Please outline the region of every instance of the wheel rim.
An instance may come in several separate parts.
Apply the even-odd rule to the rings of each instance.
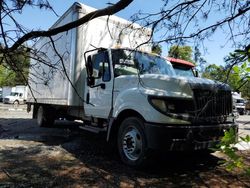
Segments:
[[[135,160],[139,159],[140,156],[142,152],[142,137],[140,133],[134,126],[130,126],[125,133],[123,137],[123,151],[126,156],[129,160],[135,161]]]

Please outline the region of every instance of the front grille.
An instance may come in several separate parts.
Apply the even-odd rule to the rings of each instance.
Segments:
[[[201,90],[195,89],[193,90],[195,101],[195,111],[194,115],[196,119],[202,119],[215,122],[221,122],[225,121],[227,115],[229,115],[232,111],[232,102],[231,91],[221,90],[214,91],[208,90]]]
[[[3,101],[4,103],[8,103],[9,102],[9,98],[4,98]]]

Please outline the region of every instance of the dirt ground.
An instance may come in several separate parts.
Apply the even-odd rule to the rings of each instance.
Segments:
[[[250,187],[250,178],[245,176],[238,172],[228,172],[223,165],[218,164],[222,159],[221,154],[217,152],[212,154],[200,154],[166,153],[155,156],[151,165],[142,169],[133,169],[122,164],[115,150],[106,144],[104,136],[92,134],[79,129],[79,123],[75,122],[61,121],[57,121],[53,128],[41,128],[37,126],[35,120],[31,119],[31,114],[27,114],[24,110],[11,109],[0,109],[0,187],[95,187]],[[250,152],[245,156],[249,158]]]

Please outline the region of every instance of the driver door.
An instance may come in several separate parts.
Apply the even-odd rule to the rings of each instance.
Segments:
[[[113,77],[111,73],[111,64],[110,64],[108,51],[102,51],[92,56],[92,65],[93,71],[92,75],[94,78],[94,85],[90,86],[86,86],[87,89],[86,98],[87,103],[84,103],[85,114],[88,116],[103,118],[108,118],[111,108],[112,103],[111,101],[112,99]]]

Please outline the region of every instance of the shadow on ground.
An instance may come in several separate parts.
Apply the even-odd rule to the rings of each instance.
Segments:
[[[219,158],[213,155],[197,153],[188,154],[180,153],[159,153],[152,158],[153,163],[142,169],[133,169],[122,164],[115,149],[106,144],[104,135],[98,135],[80,130],[78,127],[79,123],[66,121],[62,122],[58,121],[53,128],[39,128],[33,120],[29,119],[0,119],[0,123],[4,131],[0,132],[0,186],[13,187],[44,187],[45,183],[47,187],[88,187],[92,186],[103,187],[139,187],[143,186],[150,187],[178,187],[183,186],[187,187],[214,186],[218,185],[222,187],[231,186],[243,186],[250,185],[236,176],[223,170],[218,164]]]

